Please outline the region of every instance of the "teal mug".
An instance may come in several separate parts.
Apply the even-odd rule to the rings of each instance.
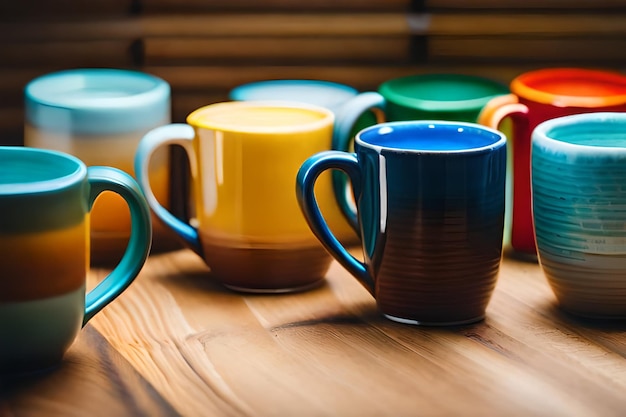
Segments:
[[[365,286],[375,298],[380,311],[388,318],[398,322],[423,325],[453,325],[474,322],[482,319],[496,283],[501,258],[505,196],[506,156],[506,138],[500,132],[470,123],[435,121],[386,122],[363,130],[355,137],[355,153],[336,151],[321,152],[307,159],[298,172],[296,194],[301,207],[311,229],[330,254]],[[349,175],[353,189],[357,215],[354,221],[358,225],[363,251],[363,261],[352,255],[337,239],[329,228],[318,204],[314,189],[318,176],[328,169],[337,169]]]
[[[152,234],[149,208],[136,182],[127,174],[115,168],[96,166],[87,168],[83,162],[73,156],[56,151],[22,147],[0,147],[0,287],[0,374],[20,374],[44,370],[57,365],[82,328],[91,318],[123,292],[138,275],[149,253]],[[96,287],[86,293],[86,278],[90,262],[89,243],[89,215],[95,199],[105,191],[111,191],[123,197],[130,210],[132,227],[128,245],[121,261]]]
[[[561,308],[566,311],[582,316],[626,319],[626,195],[624,188],[626,181],[626,113],[614,112],[598,112],[559,117],[541,123],[532,131],[531,154],[531,180],[533,221],[540,265]]]

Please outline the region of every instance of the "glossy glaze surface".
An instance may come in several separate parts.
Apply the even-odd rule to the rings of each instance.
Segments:
[[[300,203],[311,227],[329,251],[372,292],[381,311],[390,318],[407,323],[436,325],[465,323],[482,319],[496,282],[501,255],[504,214],[504,200],[506,169],[506,149],[504,137],[492,130],[483,129],[476,125],[440,122],[405,122],[379,125],[360,132],[356,139],[354,155],[338,152],[328,152],[311,157],[301,168],[298,179]],[[316,175],[328,168],[341,169],[349,174],[356,191],[357,210],[365,261],[361,263],[341,247],[328,229],[316,207],[311,191]]]

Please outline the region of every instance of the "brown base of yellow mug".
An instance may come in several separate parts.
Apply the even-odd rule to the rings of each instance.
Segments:
[[[273,247],[269,248],[255,247],[232,247],[221,245],[216,245],[214,239],[204,239],[203,243],[205,259],[210,266],[212,274],[225,286],[236,291],[255,293],[282,293],[302,291],[321,285],[332,260],[329,254],[319,245],[308,247]]]

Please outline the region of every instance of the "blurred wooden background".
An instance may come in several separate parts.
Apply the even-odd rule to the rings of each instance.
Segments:
[[[488,76],[508,83],[517,74],[535,68],[564,65],[626,70],[626,0],[309,0],[303,2],[290,0],[23,0],[0,2],[0,144],[20,144],[22,140],[23,108],[23,88],[30,79],[55,70],[84,67],[109,67],[139,69],[162,77],[172,85],[173,120],[182,121],[189,112],[202,105],[225,100],[230,89],[242,83],[265,79],[296,78],[324,79],[349,84],[361,90],[373,90],[385,79],[414,73],[433,72],[458,72]]]

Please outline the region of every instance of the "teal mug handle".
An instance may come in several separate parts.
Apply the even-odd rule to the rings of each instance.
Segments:
[[[192,144],[195,133],[193,126],[182,123],[175,123],[155,128],[144,135],[139,144],[135,155],[134,168],[140,186],[150,207],[157,217],[162,221],[184,241],[192,250],[203,258],[201,243],[197,229],[176,217],[158,202],[151,188],[149,180],[149,164],[152,156],[157,149],[163,146],[178,145],[186,151],[191,170],[192,178],[196,177],[195,154]]]
[[[88,202],[90,212],[97,197],[104,191],[111,191],[120,195],[127,203],[130,211],[131,223],[131,232],[127,248],[122,258],[116,267],[94,288],[86,294],[85,309],[82,327],[107,305],[120,295],[134,280],[141,270],[148,256],[151,247],[152,235],[151,220],[149,208],[137,183],[131,176],[116,168],[98,166],[88,167],[87,179],[90,185],[90,191]]]
[[[332,149],[337,151],[350,152],[351,148],[352,132],[359,119],[368,111],[375,109],[383,111],[385,107],[385,98],[380,94],[376,92],[365,92],[357,95],[345,103],[338,111],[333,131],[332,145]],[[340,171],[336,170],[332,172],[332,182],[335,198],[343,214],[354,231],[358,234],[359,230],[356,211],[354,205],[349,199],[350,194],[348,190],[348,184],[346,175]],[[378,120],[379,123],[384,120]]]
[[[329,169],[338,170],[346,174],[352,184],[354,195],[358,197],[361,187],[361,177],[359,164],[355,154],[338,151],[324,151],[309,157],[302,165],[297,175],[296,186],[296,194],[299,205],[311,230],[326,249],[346,270],[356,277],[359,281],[370,293],[374,295],[374,281],[368,272],[366,264],[352,256],[333,234],[323,216],[317,203],[314,191],[316,179],[324,172]]]

